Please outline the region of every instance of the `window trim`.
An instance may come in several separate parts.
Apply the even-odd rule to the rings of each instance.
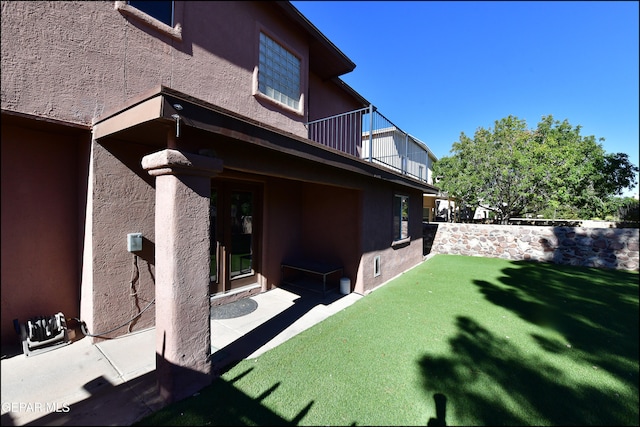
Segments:
[[[411,237],[409,231],[409,213],[410,209],[409,206],[410,196],[406,194],[398,193],[393,193],[392,212],[392,223],[393,227],[392,231],[393,235],[392,246],[396,246],[410,242]],[[402,236],[402,206],[403,200],[406,200],[407,208],[407,225],[406,236]],[[399,231],[396,227],[395,221],[396,217],[395,206],[396,197],[400,197],[400,207],[399,224],[398,222]],[[399,232],[399,238],[396,238],[396,232]]]
[[[252,81],[252,96],[256,98],[267,102],[295,115],[304,116],[306,99],[305,95],[307,90],[307,67],[306,56],[300,54],[297,50],[292,48],[289,44],[282,42],[281,39],[275,36],[261,25],[258,23],[255,36],[257,41],[255,49],[255,63]],[[268,96],[259,90],[259,73],[260,51],[260,34],[262,33],[271,39],[294,56],[300,61],[300,97],[298,103],[298,109],[293,108],[288,105]]]
[[[381,257],[380,255],[376,255],[374,258],[373,271],[373,276],[376,277],[380,276],[381,274]]]
[[[174,26],[172,27],[166,24],[138,9],[128,4],[128,1],[115,1],[115,9],[126,16],[133,18],[140,22],[165,34],[179,41],[182,41],[183,1],[173,1],[173,20]]]

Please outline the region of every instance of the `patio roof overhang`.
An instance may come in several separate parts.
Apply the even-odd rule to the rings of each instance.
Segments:
[[[298,160],[357,174],[361,176],[388,181],[395,184],[420,190],[426,193],[437,193],[437,189],[431,185],[317,143],[305,138],[285,132],[164,86],[163,85],[114,113],[95,120],[93,128],[93,138],[98,141],[106,138],[158,147],[158,149],[175,148],[177,143],[175,137],[177,121],[175,115],[179,117],[180,131],[186,141],[189,132],[204,132],[219,139],[244,143],[247,149],[254,149],[267,153],[290,157],[292,161]],[[246,164],[244,171],[274,175],[274,171],[260,170],[260,163]],[[200,146],[194,146],[193,141],[199,138],[190,138],[189,149],[196,153],[209,148],[204,140]],[[283,171],[283,177],[292,178]]]

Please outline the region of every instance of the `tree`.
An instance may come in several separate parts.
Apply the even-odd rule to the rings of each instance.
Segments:
[[[607,209],[603,219],[611,221],[632,222],[639,222],[639,201],[631,197],[625,197],[613,196],[607,205]]]
[[[462,204],[474,207],[482,206],[493,211],[501,222],[506,223],[511,217],[552,209],[586,217],[592,217],[604,212],[610,197],[636,185],[635,175],[639,169],[629,161],[625,153],[607,154],[594,136],[580,136],[581,126],[574,127],[566,120],[561,122],[553,119],[551,115],[543,117],[535,130],[528,129],[525,121],[511,115],[496,122],[493,129],[477,128],[473,139],[461,133],[460,140],[454,143],[448,157],[444,157],[434,165],[434,174],[440,178],[439,185],[442,190],[461,200]]]

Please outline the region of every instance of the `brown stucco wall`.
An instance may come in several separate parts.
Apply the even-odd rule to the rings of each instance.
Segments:
[[[267,177],[265,181],[262,272],[266,279],[265,290],[280,286],[280,265],[283,260],[299,258],[315,259],[340,263],[344,268],[344,276],[350,278],[352,291],[363,294],[370,291],[422,261],[423,257],[422,247],[421,208],[422,193],[418,191],[408,192],[404,190],[399,192],[410,195],[410,230],[411,242],[397,246],[392,246],[392,198],[397,190],[394,186],[375,180],[366,185],[366,180],[355,179],[359,184],[368,186],[367,191],[355,190],[346,186],[355,180],[343,181],[344,187]],[[373,277],[373,264],[376,254],[381,256],[381,276]]]
[[[302,182],[287,180],[279,178],[269,178],[264,188],[264,200],[263,217],[264,221],[263,234],[262,269],[263,274],[266,279],[265,289],[272,289],[280,285],[280,265],[282,261],[294,255],[296,250],[300,245],[300,235],[299,231],[302,225],[301,194]]]
[[[79,316],[82,228],[81,226],[84,210],[87,170],[81,166],[88,158],[84,139],[89,136],[87,131],[65,132],[49,128],[41,130],[12,125],[3,117],[2,134],[2,171],[2,231],[1,235],[2,247],[2,311],[2,344],[9,344],[19,341],[13,327],[13,319],[18,319],[21,324],[33,316],[50,316],[61,311],[68,317]]]
[[[123,14],[114,8],[114,2],[19,2],[3,1],[2,6],[2,108],[14,111],[76,123],[90,124],[97,118],[116,111],[129,102],[162,84],[243,115],[301,136],[306,136],[305,117],[290,113],[252,96],[253,72],[258,58],[257,43],[260,28],[268,29],[273,36],[304,57],[308,56],[307,35],[301,37],[300,28],[287,23],[277,8],[263,2],[183,2],[184,22],[181,41],[174,39]],[[304,61],[302,76],[308,76],[308,67]],[[25,17],[37,16],[25,25]],[[211,28],[216,28],[216,37],[211,37]]]
[[[301,250],[312,259],[320,259],[331,264],[343,266],[343,276],[350,278],[353,285],[357,274],[357,268],[360,257],[360,234],[359,219],[361,215],[360,208],[360,192],[338,187],[313,184],[305,184],[302,191],[303,221],[301,232]]]
[[[118,336],[129,331],[136,331],[153,326],[155,317],[154,305],[129,325],[129,320],[139,314],[155,297],[154,273],[155,265],[155,181],[141,166],[141,157],[158,149],[139,145],[111,141],[104,144],[94,143],[92,157],[92,179],[90,185],[90,205],[88,210],[83,279],[81,316],[91,334],[101,334],[121,325],[125,326],[103,336],[109,337]],[[143,250],[136,257],[127,250],[126,234],[141,232],[143,236]],[[138,278],[134,286],[137,297],[131,298],[132,288],[131,281],[137,274]]]
[[[157,278],[155,295],[156,317],[156,358],[157,384],[160,395],[166,403],[172,403],[191,395],[209,384],[212,380],[210,316],[209,282],[210,262],[210,210],[211,178],[222,170],[222,160],[168,149],[145,156],[142,161],[143,168],[155,177],[156,191],[155,206]]]
[[[373,181],[364,192],[363,206],[362,211],[367,213],[361,217],[362,227],[362,248],[363,254],[360,265],[355,291],[359,293],[365,294],[419,263],[423,260],[421,223],[422,213],[422,193],[416,190],[400,189],[392,185]],[[398,245],[392,245],[393,238],[392,219],[392,200],[395,194],[409,195],[410,242]],[[380,258],[380,276],[374,276],[374,259],[378,254]]]
[[[251,95],[259,30],[264,29],[306,59],[309,39],[296,25],[290,25],[273,5],[256,2],[185,2],[181,42],[118,12],[112,2],[62,2],[2,2],[2,109],[86,125],[115,112],[161,84],[298,136],[307,137],[305,123],[309,109],[317,117],[351,109],[352,101],[335,84],[308,73],[305,59],[302,74],[309,77],[311,107],[302,115],[288,112]],[[80,252],[83,258],[81,317],[93,335],[123,325],[127,325],[105,335],[114,336],[154,325],[153,306],[131,325],[126,322],[141,311],[154,297],[155,239],[154,230],[155,180],[141,169],[141,158],[163,147],[164,139],[153,147],[106,138],[89,144],[90,134],[82,137],[84,157],[74,163],[56,148],[38,146],[28,169],[38,177],[26,181],[35,195],[44,176],[61,204],[47,218],[48,223],[59,222],[64,226],[41,236],[47,253],[53,245],[75,273],[74,294],[64,299],[73,299],[76,312]],[[280,261],[301,248],[335,255],[342,260],[355,292],[364,293],[421,261],[421,245],[391,246],[391,204],[394,187],[387,182],[337,170],[320,162],[305,161],[227,138],[204,133],[196,135],[192,147],[185,141],[186,150],[212,147],[224,162],[225,172],[244,173],[259,171],[258,179],[265,183],[263,272],[267,288],[279,285]],[[422,193],[411,194],[412,237],[419,238]],[[139,231],[144,235],[143,251],[137,259],[126,250],[126,234]],[[66,171],[88,166],[88,148],[92,146],[90,178],[69,183]],[[8,170],[12,179],[5,179],[3,155],[3,184],[18,192],[24,172]],[[378,252],[382,258],[382,275],[374,279],[372,270],[373,258]],[[131,300],[131,281],[136,274],[134,260],[138,267],[137,299]],[[20,246],[24,257],[29,258],[17,235],[8,239],[8,246]],[[81,229],[85,205],[77,200],[88,192],[85,229]],[[38,219],[26,217],[27,228],[37,229]],[[77,243],[73,248],[56,242],[67,239]],[[33,154],[16,151],[13,159]],[[69,271],[58,275],[67,283]],[[39,157],[42,151],[50,154],[46,161]],[[219,36],[211,37],[209,29],[215,28]],[[3,236],[3,266],[5,262],[5,241]],[[3,213],[7,198],[3,190]],[[6,327],[3,304],[3,332]],[[75,228],[72,239],[67,230]],[[33,207],[34,199],[24,203]]]
[[[263,241],[262,274],[267,278],[265,289],[271,289],[280,285],[281,275],[280,265],[284,260],[301,259],[340,264],[344,269],[344,275],[351,278],[354,284],[360,257],[360,232],[358,224],[360,215],[360,192],[346,188],[274,178],[265,181]]]
[[[278,286],[280,263],[283,259],[303,257],[341,263],[344,268],[344,276],[350,278],[352,291],[364,294],[414,266],[423,260],[422,234],[422,192],[415,190],[400,189],[386,182],[336,173],[331,175],[332,185],[283,180],[270,181],[273,185],[266,185],[265,210],[265,251],[268,255],[264,272],[268,279],[267,288]],[[393,246],[392,213],[392,200],[396,192],[410,196],[410,242]],[[380,254],[381,274],[375,278],[373,271],[374,257]],[[359,190],[352,189],[353,185],[360,186]],[[336,185],[342,179],[342,186]]]
[[[363,105],[345,92],[339,85],[324,81],[316,75],[311,74],[309,80],[309,121],[330,117],[339,114],[363,108]]]

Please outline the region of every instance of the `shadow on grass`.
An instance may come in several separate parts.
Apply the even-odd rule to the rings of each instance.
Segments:
[[[287,328],[292,325],[315,307],[322,305],[327,306],[345,296],[334,292],[328,292],[324,294],[288,286],[281,286],[281,288],[300,296],[294,300],[294,304],[248,332],[241,337],[214,353],[211,358],[212,370],[215,378],[221,376],[277,336]]]
[[[298,425],[314,404],[313,400],[302,408],[294,418],[290,420],[284,418],[262,404],[263,400],[269,396],[280,386],[278,381],[257,397],[250,397],[234,386],[235,382],[251,372],[253,368],[245,371],[229,381],[219,378],[214,381],[211,386],[204,389],[197,395],[188,399],[174,403],[169,411],[160,411],[134,424],[138,426],[149,425],[218,425],[222,426],[243,425],[258,425],[291,426]]]
[[[549,335],[532,334],[536,353],[530,353],[482,326],[472,318],[461,316],[457,318],[457,333],[449,342],[454,357],[423,357],[419,362],[425,387],[430,390],[438,389],[454,405],[458,419],[471,419],[478,423],[491,425],[638,425],[638,275],[592,268],[579,268],[514,261],[514,267],[504,269],[498,284],[478,280],[474,282],[488,301],[511,311],[527,322],[552,331]],[[562,366],[577,368],[575,372],[567,372]]]
[[[572,347],[580,350],[585,362],[604,369],[631,386],[638,387],[638,375],[637,366],[639,354],[638,309],[638,274],[591,268],[582,268],[521,262],[515,262],[516,267],[503,270],[504,275],[500,280],[507,287],[499,287],[483,281],[476,282],[487,300],[512,311],[526,321],[559,332]],[[542,347],[553,354],[561,351],[566,344],[551,341],[540,336],[534,336]],[[628,369],[635,364],[635,372]]]
[[[250,397],[233,384],[251,372],[253,368],[249,369],[230,380],[226,380],[221,376],[267,343],[318,305],[329,305],[344,296],[331,291],[325,295],[297,288],[286,287],[286,289],[300,296],[294,300],[294,304],[248,332],[241,337],[214,353],[211,358],[213,382],[199,391],[196,396],[173,402],[161,411],[139,421],[136,425],[276,425],[281,426],[298,425],[307,414],[313,405],[313,400],[303,407],[293,419],[286,419],[274,412],[261,402],[275,391],[281,384],[276,383],[256,397]],[[182,372],[180,376],[184,376],[197,373]]]

